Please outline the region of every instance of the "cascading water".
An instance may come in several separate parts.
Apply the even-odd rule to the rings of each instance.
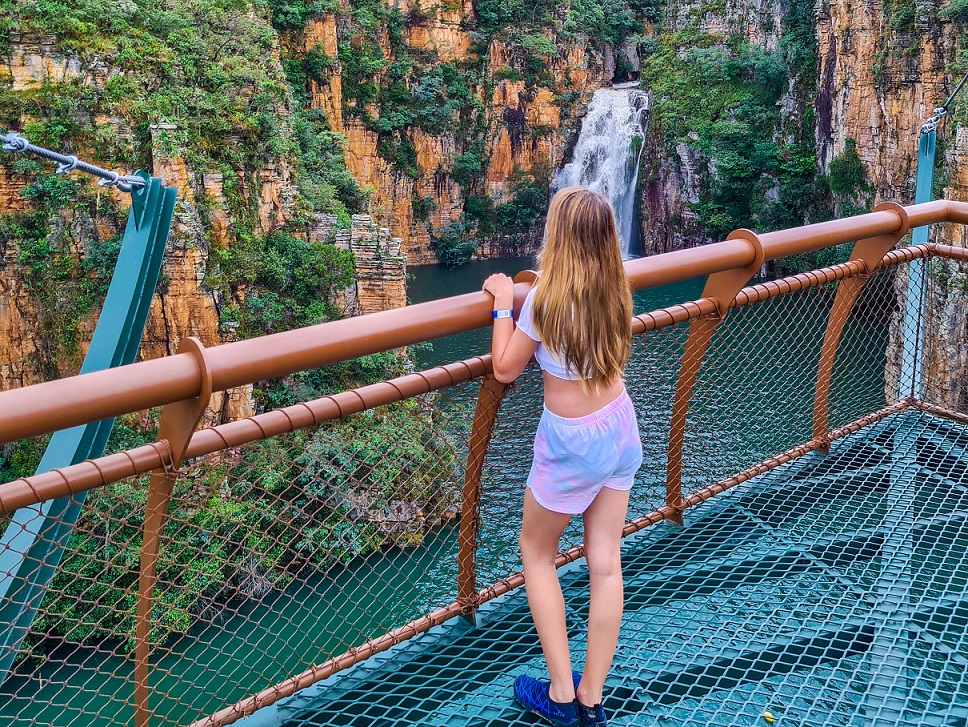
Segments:
[[[573,161],[558,171],[552,182],[552,192],[572,185],[590,188],[601,193],[609,199],[615,211],[623,257],[628,257],[633,230],[635,195],[639,163],[644,137],[644,120],[649,109],[649,97],[647,93],[633,88],[623,89],[600,89],[595,92],[590,102],[574,152]]]

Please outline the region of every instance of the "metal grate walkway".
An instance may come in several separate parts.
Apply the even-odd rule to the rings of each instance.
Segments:
[[[830,455],[809,455],[754,479],[687,512],[685,528],[660,525],[628,538],[624,547],[626,606],[618,651],[605,691],[610,725],[766,725],[764,712],[770,712],[778,725],[964,725],[968,717],[968,426],[908,409],[834,443]],[[483,607],[479,629],[457,620],[401,645],[239,724],[284,724],[290,727],[417,725],[441,727],[536,724],[512,700],[511,681],[523,670],[542,675],[544,665],[522,590]],[[575,663],[583,663],[588,578],[580,562],[562,571]]]

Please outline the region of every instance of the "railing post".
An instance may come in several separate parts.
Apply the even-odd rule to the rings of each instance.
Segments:
[[[903,333],[899,395],[918,399],[922,398],[922,340],[923,308],[925,301],[928,261],[920,258],[909,262],[903,322]],[[936,147],[936,133],[933,127],[926,131],[923,127],[920,135],[915,196],[915,204],[931,200]],[[930,226],[919,226],[912,231],[912,245],[928,243]]]
[[[485,457],[493,432],[501,402],[509,385],[500,382],[490,373],[481,380],[474,416],[465,471],[458,539],[458,601],[461,605],[463,617],[473,624],[478,603],[478,591],[476,581],[476,557],[480,519],[481,479]]]
[[[815,389],[813,420],[813,438],[818,444],[817,450],[825,454],[829,452],[829,395],[835,356],[843,329],[861,291],[883,258],[908,231],[910,226],[906,212],[900,205],[892,202],[878,204],[874,211],[891,210],[899,216],[899,229],[894,233],[860,240],[855,243],[848,262],[857,261],[863,263],[864,273],[840,280],[828,318],[818,364],[818,370]]]
[[[673,402],[669,437],[666,480],[666,504],[676,509],[677,514],[667,520],[678,525],[682,525],[682,458],[686,420],[693,389],[703,358],[717,326],[724,318],[738,293],[760,269],[765,258],[764,248],[755,232],[743,229],[730,233],[726,240],[746,240],[755,250],[755,262],[744,268],[735,268],[710,275],[700,297],[716,300],[717,309],[716,313],[691,321],[682,359]]]
[[[196,338],[186,338],[179,345],[178,353],[190,353],[195,357],[200,371],[201,387],[199,396],[193,399],[172,403],[164,407],[159,424],[158,441],[166,441],[171,451],[171,464],[169,468],[151,473],[143,527],[136,620],[135,670],[134,693],[135,727],[147,727],[149,718],[148,699],[149,650],[150,646],[151,616],[161,533],[181,462],[192,435],[208,404],[212,393],[212,375],[206,360],[204,347]]]

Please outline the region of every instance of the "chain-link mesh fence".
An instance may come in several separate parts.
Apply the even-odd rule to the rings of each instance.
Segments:
[[[811,422],[817,362],[832,296],[825,287],[798,292],[733,309],[717,328],[699,372],[688,412],[683,450],[683,492],[687,493],[723,479],[773,455],[811,438]]]
[[[87,725],[91,724],[128,725],[131,720],[130,698],[132,666],[128,655],[133,634],[133,619],[147,478],[131,478],[89,493],[69,543],[17,655],[9,676],[0,687],[0,719],[9,724]],[[23,521],[26,528],[40,530],[43,545],[53,545],[43,534],[41,515],[36,507],[20,509],[16,515],[33,514]],[[38,560],[29,561],[26,573],[39,567]],[[4,552],[4,562],[10,562],[14,553]]]
[[[927,403],[964,414],[968,413],[968,382],[962,374],[968,366],[968,333],[965,322],[968,317],[968,263],[948,259],[944,257],[934,257],[927,261],[924,268],[926,288],[925,313],[923,331],[922,399]]]
[[[180,473],[163,532],[153,610],[150,691],[154,724],[187,724],[379,636],[456,598],[456,527],[477,383],[473,381],[372,409],[314,427],[228,449],[190,463]],[[135,605],[147,477],[132,478],[91,493],[60,566],[19,655],[15,672],[3,685],[0,714],[12,720],[57,725],[130,724]]]
[[[612,725],[753,725],[773,722],[806,726],[961,724],[968,691],[963,655],[968,642],[965,601],[968,534],[968,495],[964,471],[945,485],[939,478],[953,470],[923,448],[924,441],[943,439],[941,447],[968,445],[966,427],[908,408],[832,443],[829,455],[804,456],[692,509],[683,528],[652,528],[627,539],[623,551],[625,607],[615,660],[605,687],[605,707]],[[456,628],[410,643],[386,663],[351,674],[292,714],[285,727],[386,724],[450,727],[531,725],[535,721],[511,698],[511,683],[521,672],[544,678],[544,664],[523,594],[517,593],[486,610],[483,629]],[[562,576],[573,665],[583,663],[588,603],[587,572],[576,567]]]
[[[834,360],[829,397],[829,427],[833,429],[847,424],[897,402],[902,397],[898,388],[898,377],[890,369],[888,357],[894,350],[894,360],[899,363],[902,357],[911,358],[916,353],[913,344],[907,355],[902,342],[903,330],[898,325],[903,314],[903,303],[898,298],[898,272],[906,269],[902,266],[881,267],[866,282],[846,322]]]
[[[153,612],[150,695],[153,724],[183,724],[210,714],[351,650],[457,598],[457,522],[478,384],[475,380],[294,432],[224,450],[183,466],[163,534]],[[133,477],[90,494],[74,537],[0,696],[0,717],[15,721],[62,725],[131,723],[133,616],[147,478]],[[737,307],[719,325],[701,365],[686,420],[682,492],[695,491],[811,440],[819,354],[837,284],[819,281]],[[829,537],[799,530],[814,521],[838,522],[849,499],[853,512],[840,528],[877,529],[891,485],[884,442],[894,436],[889,426],[863,435],[863,445],[837,449],[828,459],[803,458],[775,470],[783,476],[735,490],[751,527],[770,526],[770,546]],[[842,426],[904,398],[897,384],[906,349],[897,331],[904,268],[888,267],[871,276],[847,320],[833,364],[828,428]],[[519,568],[517,537],[522,499],[542,397],[539,371],[531,366],[504,398],[484,467],[475,583],[479,589],[508,576]],[[629,518],[638,518],[664,505],[671,406],[690,324],[684,320],[634,337],[626,384],[636,408],[646,454],[630,502]],[[966,412],[960,393],[938,387],[957,362],[945,353],[964,331],[956,326],[963,264],[934,259],[930,268],[924,352],[926,402]],[[811,614],[831,609],[849,615],[863,608],[838,591],[845,575],[793,568],[796,558],[771,574],[790,578],[779,601],[802,604],[788,616],[766,615],[757,633],[779,626],[782,633],[810,632]],[[722,582],[742,584],[750,553],[730,536],[717,541],[715,526],[745,532],[731,516],[717,515],[688,558],[698,558],[713,545],[739,558]],[[961,439],[921,444],[937,475],[962,487],[958,455]],[[752,606],[761,595],[738,586],[728,602],[714,604],[718,613]],[[740,637],[708,618],[695,638],[728,643]],[[808,596],[797,589],[800,578],[831,579],[828,595]],[[630,579],[658,583],[655,564],[636,574],[635,558],[625,564]],[[955,585],[963,568],[957,556],[935,563]],[[575,519],[562,537],[563,550],[581,543],[580,520]],[[695,639],[681,644],[684,663],[698,664]],[[678,629],[677,623],[658,624],[653,613],[640,627]],[[867,588],[881,576],[872,572],[857,576]],[[937,495],[925,490],[913,498],[928,505]],[[700,719],[710,707],[698,704],[687,719]],[[923,593],[939,599],[950,592],[925,586]],[[936,618],[928,613],[923,631],[933,633]],[[869,493],[871,509],[853,507]],[[692,599],[690,613],[711,607]],[[782,482],[792,483],[796,494],[783,494]],[[670,549],[668,571],[680,562]],[[950,546],[962,536],[944,531]],[[936,639],[959,638],[941,629]]]
[[[174,595],[174,602],[158,611],[153,692],[159,696],[157,711],[170,714],[168,694],[177,688],[185,712],[175,718],[200,717],[317,665],[456,598],[455,518],[458,513],[473,408],[467,392],[474,384],[462,384],[442,394],[433,394],[373,409],[331,423],[232,450],[221,461],[196,463],[180,478],[181,498],[168,523],[159,560],[159,592]]]
[[[495,582],[520,569],[520,557],[517,541],[523,506],[523,493],[531,462],[533,436],[542,412],[543,397],[540,371],[532,364],[505,394],[488,451],[482,475],[480,517],[480,535],[477,546],[477,583],[479,587]],[[563,542],[573,539],[574,533],[569,532]]]

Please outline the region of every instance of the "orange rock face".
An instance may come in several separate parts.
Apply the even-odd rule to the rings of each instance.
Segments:
[[[370,196],[368,211],[379,225],[385,225],[393,236],[400,237],[411,266],[437,262],[431,243],[431,232],[462,218],[465,190],[450,178],[455,157],[466,151],[465,141],[450,134],[434,136],[414,127],[404,132],[416,155],[417,177],[407,176],[377,153],[379,137],[357,117],[344,113],[344,80],[337,63],[323,81],[309,81],[310,106],[322,110],[332,130],[346,135],[345,163],[349,172]],[[575,45],[564,48],[561,56],[547,59],[555,81],[554,88],[525,89],[523,81],[493,80],[497,71],[516,62],[503,44],[494,41],[488,51],[487,75],[494,88],[486,110],[487,146],[484,191],[498,203],[507,201],[512,184],[507,181],[510,175],[525,175],[538,168],[544,173],[561,162],[566,139],[574,127],[574,122],[564,123],[555,93],[576,92],[586,99],[602,83],[602,69],[590,71],[585,48]],[[404,0],[396,6],[407,19],[402,38],[409,47],[435,56],[441,62],[459,62],[470,58],[471,40],[463,25],[474,14],[471,0],[443,3],[426,0]],[[338,26],[333,16],[313,20],[289,43],[295,52],[305,54],[321,46],[323,54],[335,60],[338,47]],[[428,219],[415,220],[413,210],[414,200],[430,208]],[[375,36],[386,58],[391,58],[391,48],[385,31]],[[366,112],[379,118],[380,109],[370,105]]]
[[[414,49],[432,52],[443,62],[466,60],[469,54],[470,40],[466,32],[462,30],[462,23],[465,19],[473,16],[473,7],[470,0],[438,4],[435,0],[410,0],[402,3],[400,9],[410,20],[403,31],[405,42]]]
[[[46,82],[81,78],[85,73],[79,60],[75,58],[65,57],[54,52],[55,37],[51,36],[40,38],[29,38],[11,34],[11,49],[6,68],[7,73],[12,83],[12,91],[37,89]]]
[[[819,91],[816,107],[819,162],[825,165],[844,148],[845,139],[856,140],[857,151],[868,173],[868,182],[875,192],[875,202],[885,199],[908,204],[913,198],[912,182],[917,158],[919,128],[935,107],[945,99],[950,81],[944,71],[955,43],[945,37],[937,23],[918,31],[915,37],[902,36],[890,28],[880,2],[859,5],[843,0],[832,0],[825,4],[818,18]]]

